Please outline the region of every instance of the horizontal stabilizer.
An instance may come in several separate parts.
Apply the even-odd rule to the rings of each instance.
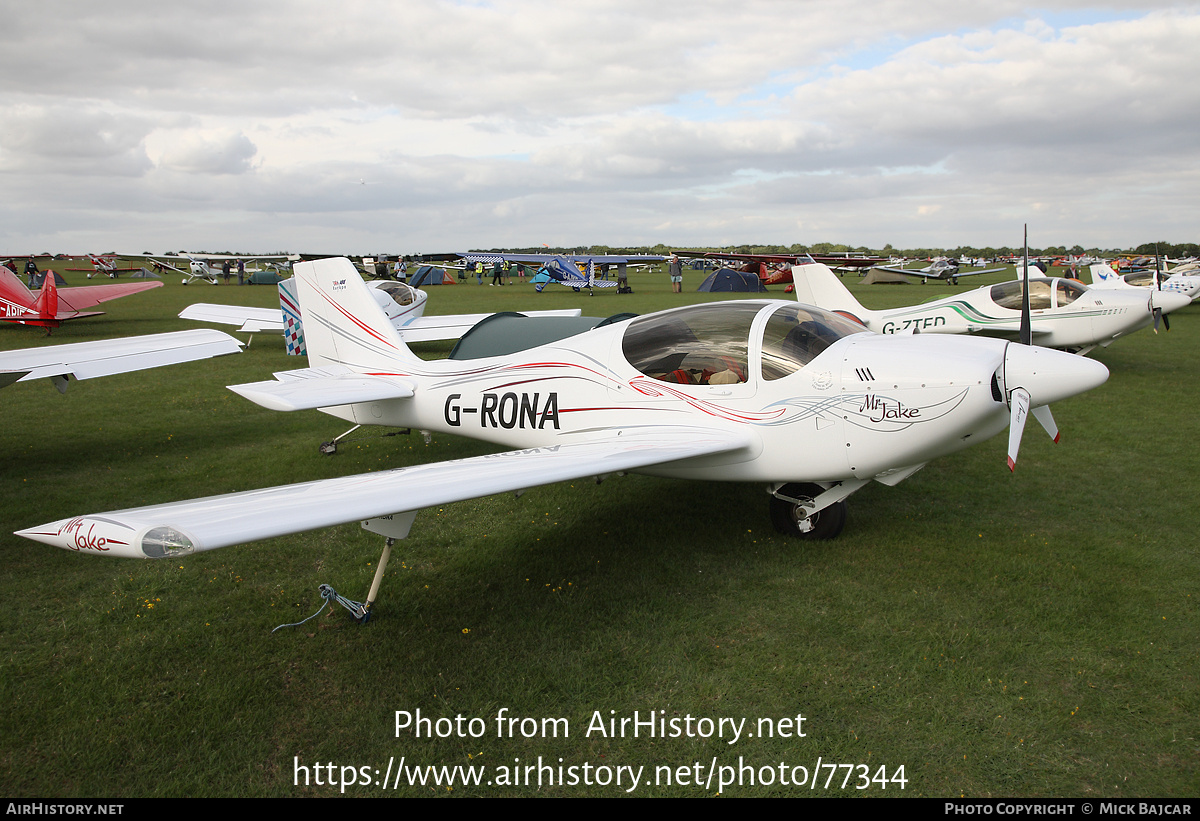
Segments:
[[[391,378],[358,374],[343,367],[334,365],[321,368],[300,369],[277,374],[278,381],[267,381],[229,386],[230,390],[259,405],[273,410],[290,411],[313,409],[365,402],[409,398],[415,394],[411,384]]]

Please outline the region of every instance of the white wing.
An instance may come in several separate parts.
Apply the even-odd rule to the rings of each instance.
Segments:
[[[282,333],[285,327],[281,310],[277,308],[262,308],[242,306],[199,303],[188,306],[179,314],[179,318],[198,321],[239,326],[239,332],[275,332]]]
[[[136,558],[174,556],[415,510],[436,505],[574,479],[636,469],[741,449],[751,444],[743,435],[676,425],[639,433],[610,432],[601,440],[527,449],[433,464],[72,518],[20,531],[17,535],[69,550]]]
[[[73,377],[80,380],[180,363],[240,352],[242,343],[224,333],[209,328],[171,333],[86,342],[10,351],[0,353],[0,371],[25,374],[15,381],[26,381],[41,377]]]
[[[238,326],[240,332],[285,332],[282,310],[274,309],[203,303],[187,306],[178,316],[182,319]],[[412,318],[394,323],[404,342],[440,341],[460,338],[475,325],[493,314],[479,314],[427,316]],[[527,316],[544,316],[577,317],[581,315],[581,309],[554,310],[522,312]]]

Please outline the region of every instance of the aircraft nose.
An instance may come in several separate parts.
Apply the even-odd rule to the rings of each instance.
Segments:
[[[1109,375],[1108,369],[1101,363],[1078,355],[1056,350],[1010,342],[1005,353],[1004,369],[1005,387],[1009,391],[1019,387],[1029,392],[1032,407],[1046,405],[1090,390],[1104,383]]]
[[[1192,300],[1185,294],[1173,291],[1159,290],[1152,291],[1149,306],[1152,312],[1155,308],[1161,309],[1162,313],[1166,314],[1190,304]]]

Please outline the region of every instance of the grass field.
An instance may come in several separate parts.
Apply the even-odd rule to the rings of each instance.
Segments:
[[[44,380],[3,389],[0,554],[10,609],[0,628],[0,793],[10,797],[624,795],[638,775],[633,795],[716,796],[722,774],[728,796],[794,795],[1167,797],[1200,795],[1200,562],[1196,507],[1197,314],[1194,305],[1172,316],[1171,333],[1143,331],[1093,355],[1112,371],[1107,385],[1053,408],[1064,437],[1056,447],[1031,423],[1013,476],[1005,469],[1004,436],[938,461],[893,489],[873,484],[851,498],[848,525],[839,540],[808,545],[773,533],[762,487],[627,477],[563,484],[424,510],[394,553],[372,623],[358,627],[339,607],[293,630],[270,631],[316,611],[320,583],[364,599],[382,546],[380,537],[350,526],[205,553],[175,562],[104,561],[12,537],[12,530],[73,515],[486,453],[497,449],[462,438],[361,432],[330,458],[316,448],[347,425],[317,412],[278,414],[257,407],[224,388],[304,364],[284,356],[280,338],[261,335],[239,356],[72,384],[65,397]],[[106,316],[66,324],[51,337],[20,327],[0,327],[0,349],[182,329],[177,312],[196,300],[277,305],[274,287],[181,286],[174,278],[160,289],[106,304]],[[430,289],[431,314],[578,305],[591,315],[648,311],[715,298],[693,292],[702,275],[688,272],[683,296],[671,294],[665,273],[633,274],[634,296],[455,285]],[[594,722],[633,717],[635,712],[701,731],[700,719],[746,719],[741,736],[659,737],[602,735]],[[975,287],[964,285],[851,286],[868,307],[906,304]],[[419,712],[439,723],[396,731],[397,713]],[[525,721],[498,733],[500,714]],[[424,345],[422,355],[443,356],[450,346]],[[435,787],[444,767],[461,780]],[[460,778],[473,771],[486,783],[468,787]]]

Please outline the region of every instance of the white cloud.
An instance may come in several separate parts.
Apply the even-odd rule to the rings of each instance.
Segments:
[[[224,235],[196,239],[203,246],[261,242],[300,249],[324,236],[392,247],[562,243],[869,242],[909,244],[1002,244],[1006,223],[1038,211],[1069,244],[1127,244],[1194,230],[1184,214],[1194,213],[1200,95],[1193,83],[1200,15],[1187,6],[1132,13],[1119,3],[1052,0],[1034,17],[1016,0],[964,4],[947,0],[860,0],[849,14],[841,0],[636,3],[632,0],[449,2],[209,2],[181,5],[115,0],[102,8],[72,3],[7,4],[7,49],[0,54],[0,173],[25,210],[0,219],[37,239],[72,236],[63,219],[89,226],[107,222],[85,211],[100,202],[132,238],[111,247],[146,245],[139,237],[196,225]],[[70,176],[72,191],[46,185],[47,175]],[[93,192],[86,178],[110,181]]]
[[[253,169],[252,162],[258,148],[243,134],[239,132],[212,135],[194,134],[183,134],[174,139],[167,139],[158,164],[163,168],[195,174],[227,175],[245,173]]]
[[[29,172],[107,176],[137,176],[148,170],[151,165],[145,151],[144,141],[149,125],[137,117],[123,117],[82,106],[55,105],[41,106],[24,104],[0,108],[0,169],[10,172]]]

